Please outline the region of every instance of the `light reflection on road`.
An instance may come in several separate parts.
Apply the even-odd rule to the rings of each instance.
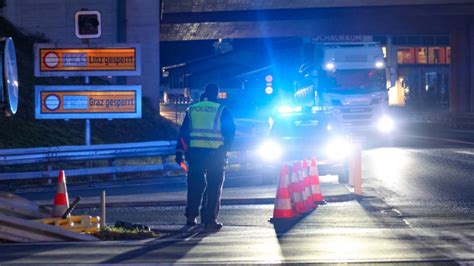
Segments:
[[[364,152],[363,167],[364,170],[368,171],[368,177],[372,178],[376,178],[382,181],[385,185],[392,186],[399,186],[401,177],[406,176],[407,171],[412,167],[412,163],[410,159],[410,151],[397,148],[380,148]]]
[[[177,261],[178,264],[181,263],[187,264],[192,263],[198,263],[203,261],[203,255],[208,254],[212,254],[218,246],[220,252],[218,258],[209,256],[210,262],[214,263],[219,262],[223,259],[227,262],[243,262],[247,261],[270,263],[282,263],[285,259],[283,255],[279,241],[276,234],[273,229],[269,228],[255,227],[242,227],[237,230],[235,228],[231,230],[226,226],[222,231],[216,234],[211,234],[204,237],[198,235],[193,241],[200,243],[191,248],[182,259]]]

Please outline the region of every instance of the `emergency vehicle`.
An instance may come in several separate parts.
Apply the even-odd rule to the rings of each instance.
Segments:
[[[321,174],[325,174],[338,175],[340,183],[347,183],[348,177],[348,158],[351,152],[351,143],[344,131],[344,129],[334,117],[321,112],[314,107],[290,106],[281,106],[277,110],[278,114],[272,122],[268,136],[263,140],[258,152],[261,158],[265,163],[267,174],[273,176],[277,176],[278,171],[284,163],[290,163],[294,161],[307,159],[316,158],[318,162],[318,169]]]

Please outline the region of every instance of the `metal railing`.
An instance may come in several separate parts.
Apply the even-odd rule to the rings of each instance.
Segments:
[[[49,178],[58,176],[59,169],[55,170],[52,169],[52,163],[75,161],[108,160],[111,166],[73,169],[67,169],[68,176],[81,176],[103,174],[113,174],[146,171],[158,171],[163,170],[167,167],[172,168],[171,163],[167,164],[167,158],[175,153],[176,141],[155,141],[153,142],[127,143],[121,144],[110,144],[83,146],[62,146],[20,149],[8,149],[0,150],[0,166],[8,166],[32,164],[46,164],[48,169],[44,171],[34,171],[20,172],[0,173],[0,180],[11,180],[26,179]],[[160,157],[162,162],[158,164],[154,163],[145,165],[131,165],[119,166],[113,164],[116,159],[137,158],[141,157]]]
[[[180,169],[174,161],[169,159],[170,156],[174,156],[175,152],[176,141],[153,141],[148,142],[113,144],[107,144],[83,146],[62,146],[20,149],[6,149],[0,150],[0,168],[29,165],[46,165],[45,170],[19,171],[3,170],[0,174],[0,181],[11,180],[51,178],[58,176],[60,169],[53,169],[53,164],[73,162],[89,162],[101,160],[107,160],[107,166],[93,167],[84,167],[84,163],[80,166],[75,165],[67,167],[66,171],[68,176],[85,176],[129,173],[174,170]],[[231,164],[237,164],[244,168],[248,168],[247,160],[249,160],[248,156],[247,147],[251,141],[244,139],[238,139],[234,144],[234,148],[229,159]],[[148,157],[157,157],[162,160],[150,160],[141,162],[140,165],[117,165],[115,160],[122,159],[128,159],[145,158]]]

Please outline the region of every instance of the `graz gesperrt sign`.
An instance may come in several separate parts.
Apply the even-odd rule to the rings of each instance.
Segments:
[[[128,118],[141,118],[141,86],[135,85],[113,86],[35,86],[35,115],[37,119],[105,119]]]

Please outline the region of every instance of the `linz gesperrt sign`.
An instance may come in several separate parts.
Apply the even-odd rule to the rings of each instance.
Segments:
[[[138,44],[111,44],[98,46],[86,45],[62,45],[58,46],[53,44],[35,44],[35,76],[40,77],[88,76],[129,76],[141,74],[140,59],[141,58],[140,47]]]

